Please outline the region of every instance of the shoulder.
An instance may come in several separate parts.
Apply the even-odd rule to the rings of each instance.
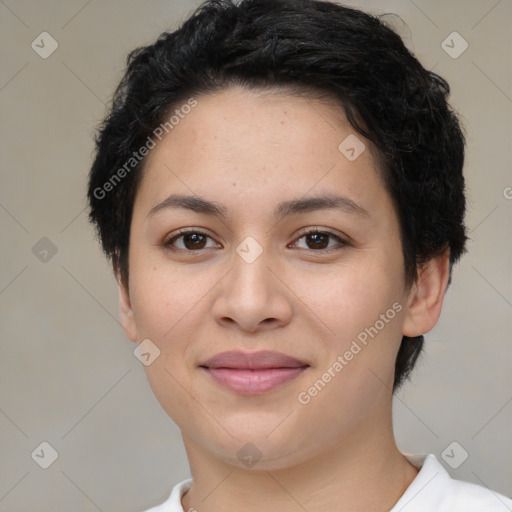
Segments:
[[[426,456],[405,455],[407,459],[419,469],[419,473],[399,501],[390,512],[430,512],[434,510],[438,512],[512,512],[512,500],[485,487],[460,480],[453,479],[432,453]]]
[[[190,489],[193,479],[189,478],[175,485],[166,501],[158,505],[152,507],[143,511],[144,512],[184,512],[181,503],[181,499],[184,494]]]

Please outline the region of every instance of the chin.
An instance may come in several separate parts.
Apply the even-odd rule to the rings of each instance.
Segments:
[[[215,458],[222,460],[227,464],[243,469],[255,471],[262,470],[278,470],[285,469],[300,463],[313,455],[314,447],[307,444],[301,436],[294,435],[283,427],[279,433],[274,422],[273,426],[266,425],[262,432],[258,430],[244,428],[234,429],[226,429],[234,436],[232,437],[224,431],[221,439],[212,439],[211,432],[202,432],[203,447],[210,451]],[[304,452],[306,446],[309,453]]]

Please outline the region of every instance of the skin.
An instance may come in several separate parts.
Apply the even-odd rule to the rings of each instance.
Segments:
[[[314,100],[277,90],[252,91],[234,86],[217,94],[197,97],[198,105],[149,154],[134,205],[129,248],[129,288],[123,284],[118,274],[122,324],[128,339],[138,343],[149,337],[161,353],[144,371],[160,404],[181,430],[194,484],[181,500],[185,511],[211,512],[222,510],[269,511],[386,511],[394,505],[418,473],[399,451],[394,440],[391,415],[393,372],[402,335],[416,336],[432,330],[439,316],[448,279],[448,252],[430,261],[420,272],[416,283],[406,287],[397,214],[380,177],[370,142],[357,135],[367,148],[355,161],[349,161],[337,147],[353,130],[339,108],[324,100]],[[220,386],[198,366],[214,354],[233,349],[279,351],[308,363],[309,368],[293,380],[259,396],[244,396]],[[370,327],[397,302],[401,310],[307,405],[296,399],[329,369],[364,329]],[[276,218],[273,211],[279,202],[328,194],[342,195],[360,206],[367,213],[323,208]],[[183,208],[167,208],[148,216],[151,209],[172,194],[194,195],[222,205],[227,211],[225,219]],[[175,239],[175,252],[163,245],[183,228],[192,228],[208,235],[198,250],[189,237]],[[250,264],[235,249],[249,235],[257,241],[263,252]],[[236,454],[248,442],[256,447],[261,458],[250,468]],[[303,234],[315,227],[335,235],[316,239]]]

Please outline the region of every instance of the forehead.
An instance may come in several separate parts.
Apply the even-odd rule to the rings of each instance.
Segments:
[[[361,196],[364,191],[368,201],[385,192],[376,163],[373,149],[368,141],[356,133],[346,119],[342,107],[333,101],[290,94],[282,90],[249,90],[239,87],[232,87],[215,94],[194,97],[198,104],[185,115],[149,154],[145,164],[144,175],[137,195],[157,200],[177,190],[208,197],[212,194],[229,199],[231,191],[244,200],[266,203],[272,198],[279,200],[305,195],[310,191],[317,193],[341,192],[345,195]]]
[[[209,157],[216,153],[222,159],[227,160],[230,156],[244,152],[253,156],[258,155],[260,160],[272,160],[280,153],[288,158],[305,152],[312,157],[319,155],[339,157],[337,139],[344,134],[348,134],[354,131],[347,121],[341,106],[332,100],[321,100],[301,95],[293,95],[285,89],[262,89],[250,90],[237,86],[233,86],[214,94],[197,96],[197,105],[193,111],[183,119],[173,131],[175,146],[186,140],[195,144],[195,149],[202,148],[208,151]],[[202,153],[195,153],[195,157],[200,158]],[[281,146],[280,150],[274,150],[274,146]]]

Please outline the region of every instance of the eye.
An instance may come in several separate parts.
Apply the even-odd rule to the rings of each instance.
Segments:
[[[176,234],[162,243],[167,249],[174,250],[193,251],[215,247],[219,247],[219,245],[213,242],[213,241],[210,236],[198,230],[183,230]],[[212,244],[208,245],[208,238],[212,241]]]
[[[192,229],[188,229],[180,231],[163,242],[163,246],[174,251],[186,251],[188,252],[211,248],[220,248],[219,244],[215,243],[209,235],[201,231]],[[297,247],[303,249],[316,251],[316,252],[325,250],[328,251],[334,249],[338,246],[342,247],[349,244],[340,237],[331,232],[316,228],[305,232],[296,241],[288,246],[291,247]],[[301,240],[303,241],[301,246]]]
[[[300,240],[304,241],[305,246],[299,248],[316,251],[336,249],[336,245],[341,246],[345,246],[349,244],[340,237],[328,231],[322,231],[315,228],[305,233],[297,239],[297,241],[290,245],[293,247],[297,247]]]

